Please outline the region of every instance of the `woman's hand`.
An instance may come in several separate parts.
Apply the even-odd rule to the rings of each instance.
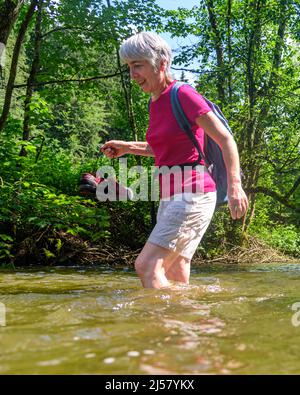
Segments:
[[[115,158],[120,157],[128,153],[129,153],[129,143],[125,141],[117,140],[111,140],[102,145],[100,149],[107,157],[111,159]]]
[[[246,195],[243,189],[242,188],[241,184],[236,184],[238,185],[230,186],[228,188],[228,204],[232,219],[238,219],[245,215],[246,212],[248,208],[248,200]]]

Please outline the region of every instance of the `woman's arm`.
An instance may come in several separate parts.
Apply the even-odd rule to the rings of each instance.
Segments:
[[[146,142],[130,141],[132,142],[128,142],[129,146],[128,145],[129,152],[127,153],[131,154],[154,157],[154,154],[149,144]]]
[[[216,116],[212,111],[211,111],[206,114],[202,115],[196,119],[196,123],[202,128],[204,129],[205,133],[211,137],[220,147],[222,151],[224,160],[226,166],[228,183],[228,188],[227,192],[228,196],[228,203],[232,218],[235,219],[241,218],[245,214],[248,207],[248,200],[245,193],[242,188],[241,181],[239,156],[236,144],[232,135],[227,130],[220,120]]]
[[[101,151],[110,159],[115,158],[122,156],[126,154],[131,154],[145,156],[155,156],[149,144],[146,142],[130,141],[112,140],[107,142],[101,147]]]

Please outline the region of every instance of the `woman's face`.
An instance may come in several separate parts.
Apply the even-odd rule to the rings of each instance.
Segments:
[[[130,77],[140,86],[143,91],[147,93],[151,93],[155,92],[159,89],[161,85],[164,80],[164,70],[155,71],[153,66],[148,60],[142,59],[144,60],[134,60],[127,62],[130,70]]]

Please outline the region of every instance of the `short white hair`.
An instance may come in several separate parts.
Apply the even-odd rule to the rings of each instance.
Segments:
[[[121,46],[119,52],[122,62],[128,62],[134,60],[138,60],[145,59],[149,61],[153,66],[156,71],[158,71],[161,60],[165,61],[166,67],[165,75],[170,75],[170,69],[172,58],[172,54],[171,49],[167,42],[158,35],[154,33],[148,32],[140,32],[125,40],[125,41]]]

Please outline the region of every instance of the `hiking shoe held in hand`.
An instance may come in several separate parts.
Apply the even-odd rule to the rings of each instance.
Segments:
[[[116,179],[112,177],[105,178],[97,177],[89,173],[84,173],[81,178],[79,188],[81,195],[91,195],[95,197],[100,201],[116,201],[120,200],[124,201],[128,200],[132,200],[134,195],[132,190],[118,183]]]
[[[96,194],[97,185],[101,182],[105,180],[104,178],[99,178],[89,173],[84,173],[81,177],[79,185],[79,190],[82,195],[93,196],[97,195]]]

